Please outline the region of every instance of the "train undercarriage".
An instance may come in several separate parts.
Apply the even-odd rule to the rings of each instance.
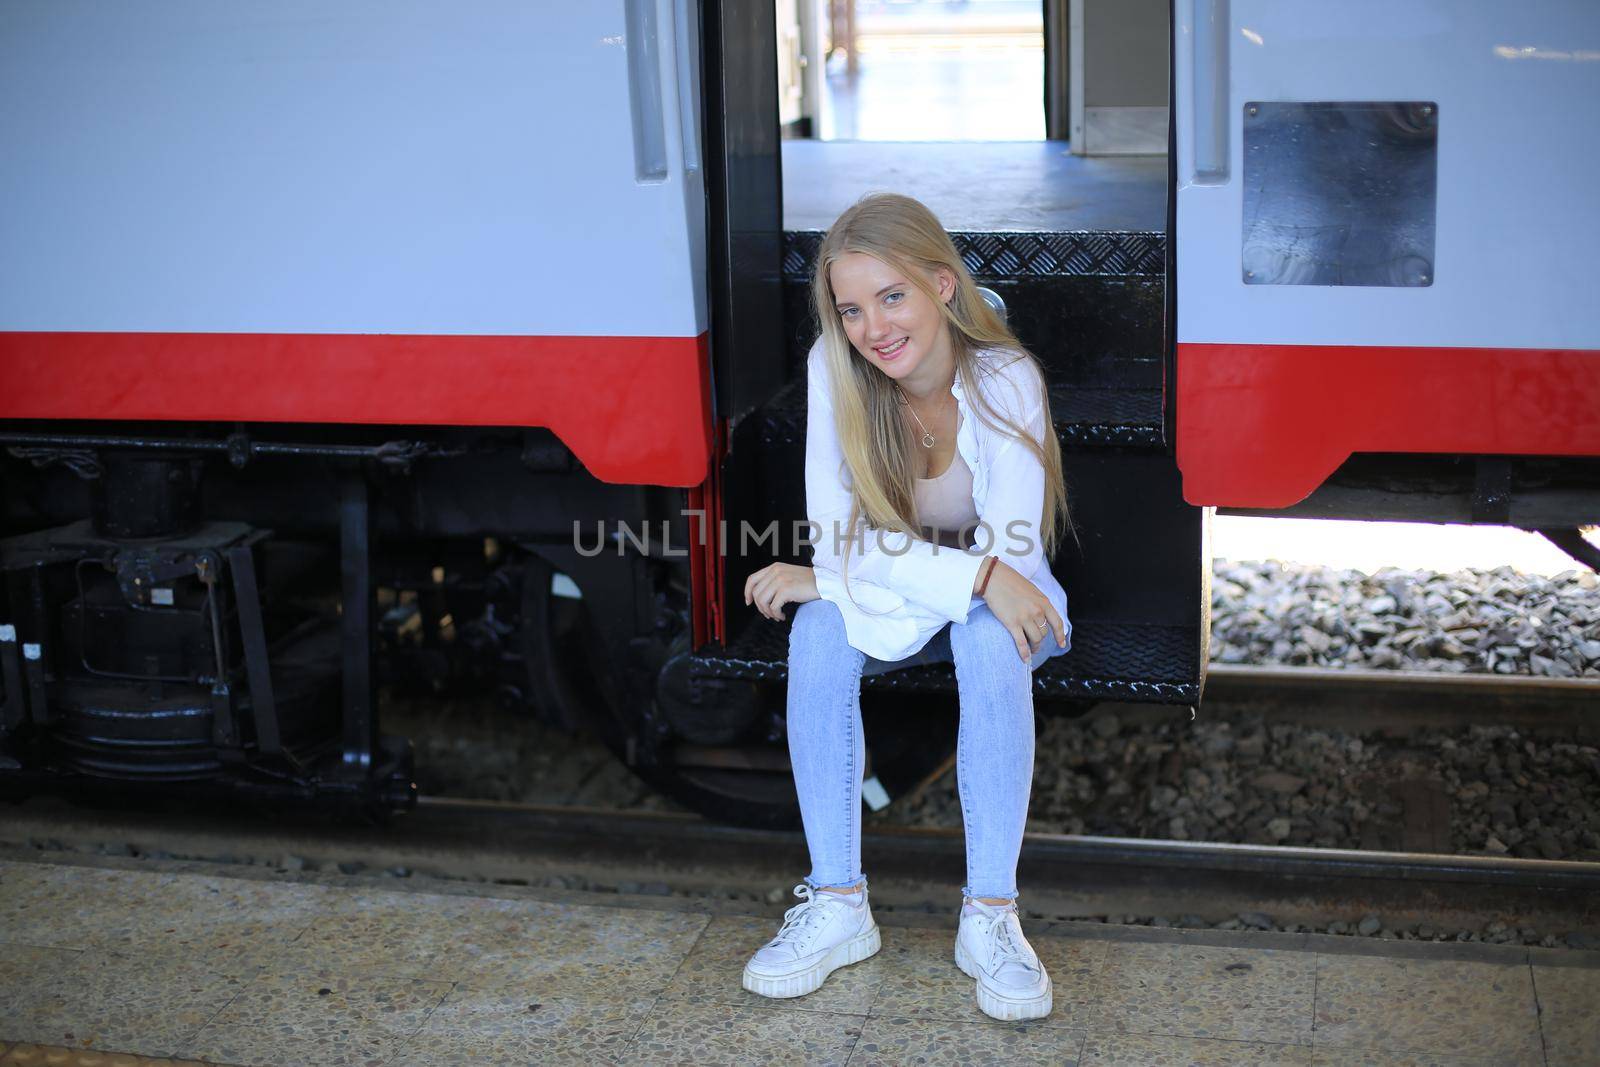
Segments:
[[[310,427],[207,436],[205,427],[162,439],[117,436],[110,427],[9,427],[0,464],[11,510],[0,546],[0,588],[8,621],[0,629],[0,788],[14,800],[45,788],[119,802],[166,795],[270,806],[303,804],[380,819],[417,802],[411,742],[380,732],[379,690],[481,696],[563,729],[596,731],[636,772],[681,801],[723,821],[778,826],[792,818],[793,792],[783,748],[782,691],[755,682],[699,677],[690,640],[690,569],[679,548],[687,534],[680,492],[594,483],[546,431],[406,440],[362,430],[335,435]],[[953,730],[892,730],[889,694],[867,702],[875,774],[895,792],[938,764],[955,740]],[[643,553],[596,552],[581,535],[584,514],[666,532]],[[495,512],[501,522],[493,535],[475,526]]]

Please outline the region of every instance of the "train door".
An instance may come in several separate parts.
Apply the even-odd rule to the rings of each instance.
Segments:
[[[1593,458],[1600,455],[1600,321],[1588,259],[1600,235],[1590,187],[1600,159],[1590,128],[1600,90],[1600,13],[1589,4],[1400,4],[1282,5],[1260,0],[1201,0],[1174,5],[1176,453],[1188,502],[1237,508],[1282,510],[1305,499],[1345,466],[1369,455],[1468,456],[1465,492],[1455,512],[1422,516],[1451,521],[1512,521],[1509,457],[1588,457],[1587,513],[1565,515],[1566,525],[1597,518]]]

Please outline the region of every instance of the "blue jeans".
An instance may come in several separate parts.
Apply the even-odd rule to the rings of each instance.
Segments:
[[[1016,898],[1016,871],[1031,789],[1035,743],[1032,671],[1051,656],[1065,653],[1050,634],[1025,668],[1012,635],[985,604],[973,608],[965,624],[948,623],[918,653],[896,662],[879,661],[848,644],[842,613],[834,603],[820,599],[797,606],[791,624],[787,701],[788,747],[813,869],[805,881],[814,888],[852,886],[866,881],[861,868],[862,791],[865,751],[859,696],[862,675],[940,661],[954,662],[960,705],[956,771],[966,838],[967,897]]]

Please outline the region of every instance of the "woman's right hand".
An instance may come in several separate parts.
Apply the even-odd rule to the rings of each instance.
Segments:
[[[789,602],[797,606],[810,601],[821,599],[813,567],[776,562],[751,574],[747,580],[744,592],[745,604],[754,606],[763,615],[775,621],[785,621],[786,617],[782,612],[783,605]]]
[[[1033,655],[1052,632],[1058,646],[1065,647],[1065,624],[1051,602],[1033,583],[1007,564],[1003,558],[997,558],[982,598],[993,613],[1016,639],[1019,655],[1025,664],[1030,662]],[[978,582],[982,581],[980,568]]]

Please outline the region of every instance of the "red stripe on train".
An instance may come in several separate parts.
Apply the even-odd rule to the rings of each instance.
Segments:
[[[1600,350],[1269,345],[1180,343],[1177,350],[1176,454],[1186,502],[1198,505],[1269,508],[1286,507],[1304,499],[1353,452],[1600,456]]]
[[[706,481],[711,450],[711,398],[706,336],[672,337],[24,332],[0,332],[0,418],[286,422],[547,427],[558,435],[598,479],[615,483],[693,486]]]

